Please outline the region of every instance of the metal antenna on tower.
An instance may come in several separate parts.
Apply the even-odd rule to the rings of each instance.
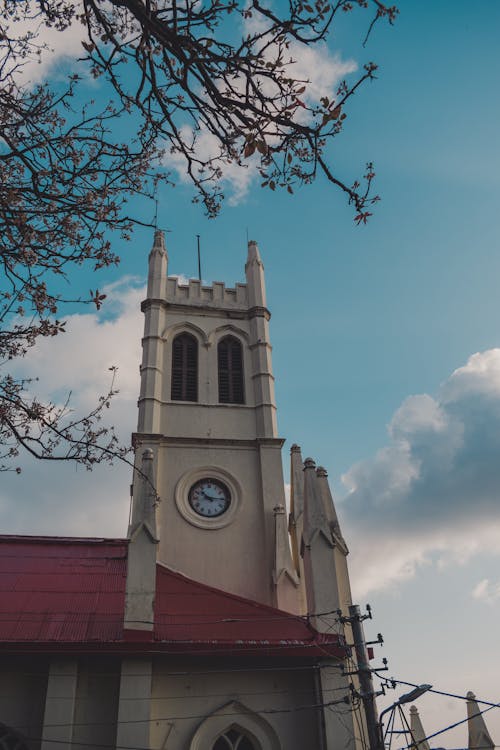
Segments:
[[[200,246],[200,235],[198,234],[196,235],[197,239],[197,246],[198,266],[198,276],[200,281],[200,283],[202,278],[201,273],[201,267]]]

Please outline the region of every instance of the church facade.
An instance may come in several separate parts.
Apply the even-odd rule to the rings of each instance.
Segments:
[[[162,232],[157,231],[149,258],[148,289],[142,307],[145,317],[138,428],[133,437],[136,457],[130,525],[125,540],[0,536],[0,748],[40,750],[103,748],[122,750],[356,750],[366,746],[364,714],[350,687],[352,669],[350,637],[338,620],[351,603],[345,547],[325,472],[292,445],[290,513],[286,509],[281,450],[284,441],[278,436],[264,270],[257,243],[249,242],[245,282],[230,290],[220,281],[207,286],[195,279],[184,285],[168,274],[168,257]]]

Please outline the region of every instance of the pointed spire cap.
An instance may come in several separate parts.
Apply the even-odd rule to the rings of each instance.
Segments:
[[[297,576],[293,562],[289,545],[285,505],[279,504],[274,507],[275,533],[274,565],[273,574],[273,581],[276,588],[275,593],[275,602],[277,607],[292,612],[298,611],[297,589],[299,585],[299,580]]]
[[[135,530],[137,526],[144,525],[148,527],[152,537],[156,537],[156,514],[157,496],[154,485],[154,470],[153,466],[154,454],[152,449],[148,448],[143,451],[140,471],[136,473],[131,531]]]
[[[334,546],[333,545],[329,523],[325,513],[321,490],[316,473],[316,464],[312,458],[306,458],[304,462],[304,526],[303,537],[305,545],[309,547],[319,532],[326,539],[330,546]]]
[[[248,243],[247,265],[255,263],[262,265],[262,261],[259,250],[257,242],[254,240],[250,240]]]
[[[154,233],[154,238],[153,245],[151,250],[151,254],[155,253],[159,253],[163,255],[167,254],[165,239],[165,235],[163,230],[156,229]]]
[[[320,465],[316,470],[319,485],[325,514],[328,520],[332,532],[347,554],[348,552],[347,546],[343,538],[340,527],[331,490],[328,481],[328,474],[325,468]]]
[[[493,750],[495,745],[490,735],[473,692],[469,691],[467,695],[468,734],[468,746],[469,750]]]
[[[429,744],[426,738],[426,734],[419,716],[416,706],[412,705],[410,708],[410,722],[411,738],[413,742],[412,747],[415,750],[430,750]]]

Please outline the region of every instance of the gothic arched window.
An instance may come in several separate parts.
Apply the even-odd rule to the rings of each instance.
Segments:
[[[220,736],[213,745],[212,750],[256,750],[256,748],[252,741],[244,734],[243,734],[236,729],[232,728]]]
[[[233,336],[228,335],[221,340],[218,345],[218,369],[219,403],[229,403],[244,404],[243,359],[243,355],[241,342]]]
[[[174,338],[172,344],[172,367],[171,400],[192,401],[196,402],[198,399],[198,343],[195,337],[188,333],[181,333]]]

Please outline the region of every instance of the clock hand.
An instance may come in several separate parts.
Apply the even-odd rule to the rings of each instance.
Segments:
[[[217,495],[208,494],[204,489],[203,493],[205,496],[212,500],[216,500],[219,499],[219,496]]]
[[[207,492],[203,490],[202,493],[206,499],[207,499],[212,502],[213,501],[217,499],[217,498],[212,496],[208,494],[207,493]]]

